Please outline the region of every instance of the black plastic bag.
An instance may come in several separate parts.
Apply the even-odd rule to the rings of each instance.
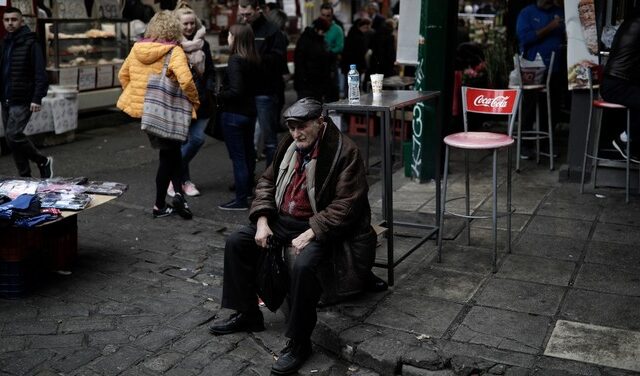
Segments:
[[[258,294],[269,310],[275,312],[281,306],[289,291],[289,279],[288,270],[284,262],[282,255],[283,246],[271,236],[268,241],[268,246],[265,251],[264,257],[258,271],[257,280]]]

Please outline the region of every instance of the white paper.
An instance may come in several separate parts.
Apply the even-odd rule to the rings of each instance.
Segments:
[[[109,64],[110,65],[98,65],[97,70],[96,87],[99,88],[111,87],[113,84],[113,66]]]
[[[83,68],[79,68],[78,86],[78,90],[82,91],[83,90],[94,89],[96,86],[96,71],[95,67],[87,67]]]
[[[72,86],[77,87],[78,83],[78,68],[60,68],[59,73],[58,84],[62,86]]]
[[[588,87],[587,70],[590,67],[598,64],[598,57],[593,44],[594,38],[597,38],[596,34],[595,19],[595,10],[593,2],[583,1],[583,2],[579,13],[580,0],[565,0],[564,5],[566,22],[567,42],[567,57],[568,79],[569,89],[584,88]]]

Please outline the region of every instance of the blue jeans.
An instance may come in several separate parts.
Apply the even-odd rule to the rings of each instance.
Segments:
[[[189,130],[188,137],[184,144],[181,146],[182,162],[182,176],[181,178],[183,183],[190,180],[189,164],[203,145],[205,141],[205,136],[204,131],[209,121],[209,118],[199,118],[192,121]]]
[[[266,156],[266,165],[269,166],[273,159],[278,142],[277,137],[276,130],[279,126],[280,115],[278,112],[278,98],[274,95],[260,95],[255,97],[256,108],[259,125],[264,139],[264,152]]]
[[[247,198],[252,187],[255,168],[255,160],[256,156],[253,141],[253,136],[255,128],[255,118],[233,113],[223,112],[221,118],[224,140],[233,166],[235,183],[236,201],[240,203],[247,203]]]

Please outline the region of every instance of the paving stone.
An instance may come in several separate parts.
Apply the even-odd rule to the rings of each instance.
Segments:
[[[213,315],[211,311],[204,309],[200,307],[195,307],[188,312],[179,315],[170,321],[169,324],[173,327],[183,330],[190,330],[195,328],[199,326],[212,319],[214,315]]]
[[[164,375],[169,376],[193,376],[199,374],[199,372],[197,371],[181,369],[176,367],[171,369],[167,371]]]
[[[88,364],[101,355],[100,351],[94,348],[82,348],[72,352],[64,354],[57,354],[51,363],[51,367],[63,373],[67,374]]]
[[[164,322],[163,318],[159,315],[155,315],[145,314],[146,315],[125,316],[117,317],[115,320],[117,328],[126,332],[130,335],[137,337],[142,334],[150,331],[156,326],[160,323]]]
[[[136,347],[144,349],[150,351],[154,351],[159,349],[169,342],[171,342],[180,336],[180,332],[175,329],[167,327],[160,327],[155,329],[149,333],[135,340],[132,345]]]
[[[394,293],[400,293],[406,295],[425,296],[444,299],[450,301],[463,303],[469,300],[477,290],[484,278],[483,276],[478,274],[464,273],[448,270],[433,268],[425,268],[421,272],[411,275],[395,288]]]
[[[225,354],[235,348],[238,337],[237,335],[232,335],[232,338],[226,338],[216,337],[216,340],[212,340],[202,347],[183,358],[177,367],[183,369],[201,372],[203,368],[211,364],[213,360]]]
[[[176,364],[181,360],[184,355],[177,353],[173,353],[162,353],[152,358],[148,359],[144,361],[143,366],[154,372],[165,372]]]
[[[170,349],[184,354],[188,354],[195,351],[206,343],[216,339],[213,336],[209,334],[207,329],[203,328],[202,330],[194,330],[187,333],[176,341],[171,344]]]
[[[115,329],[115,327],[112,319],[108,318],[98,318],[90,317],[86,318],[82,317],[76,318],[74,317],[66,320],[62,320],[60,324],[60,331],[63,333],[82,333],[94,331],[105,331]]]
[[[562,320],[558,320],[545,350],[545,355],[591,363],[640,372],[640,360],[637,355],[637,351],[640,346],[640,332],[616,329],[607,327]]]
[[[31,350],[26,350],[19,353],[9,353],[0,355],[0,369],[12,375],[28,375],[33,370],[40,366],[44,362],[50,359],[54,356],[54,352],[44,349]]]
[[[12,352],[22,350],[26,348],[27,340],[27,336],[6,336],[2,335],[2,341],[0,341],[0,354]]]
[[[125,304],[120,302],[110,301],[100,302],[97,306],[97,314],[104,315],[132,315],[141,313],[142,310],[140,308],[132,306],[129,304]]]
[[[493,231],[485,228],[472,228],[471,235],[471,246],[486,249],[492,252],[494,243],[493,238]],[[507,231],[499,230],[497,232],[497,247],[499,253],[505,252],[507,245]],[[458,244],[467,245],[467,239],[464,229],[455,241]],[[512,243],[518,232],[516,232],[512,229]]]
[[[598,223],[592,238],[592,240],[597,241],[616,243],[635,244],[640,243],[640,232],[638,227],[614,224],[602,223]]]
[[[513,232],[519,232],[523,230],[526,224],[530,221],[531,217],[530,215],[516,214],[512,214],[511,222],[511,227]],[[492,229],[492,218],[491,220],[492,212],[490,211],[477,211],[474,215],[488,216],[489,218],[485,219],[473,220],[472,223],[472,233],[476,227],[477,228]],[[501,216],[497,218],[498,229],[505,231],[507,230],[507,216]]]
[[[114,330],[110,331],[106,331],[90,332],[85,334],[87,338],[87,342],[89,346],[101,347],[108,344],[125,344],[130,342],[136,338],[124,331],[120,330]]]
[[[558,309],[566,289],[561,287],[506,279],[500,279],[497,278],[489,280],[483,290],[474,298],[478,304],[508,310],[549,316],[553,316]]]
[[[28,347],[34,349],[43,349],[65,347],[80,347],[82,344],[84,338],[84,334],[70,334],[64,335],[42,335],[28,336],[29,343]]]
[[[636,297],[596,292],[577,289],[572,289],[568,293],[563,305],[561,316],[569,321],[573,321],[582,322],[624,329],[640,331],[640,297]]]
[[[636,269],[611,266],[610,265],[594,264],[584,263],[580,269],[575,282],[575,287],[610,293],[617,293],[623,295],[636,296],[640,296],[640,275]]]
[[[550,319],[546,317],[483,307],[473,307],[455,331],[452,340],[480,344],[501,349],[510,350],[532,354],[538,353],[542,348],[546,333],[551,323]]]
[[[640,203],[636,200],[632,200],[627,204],[622,200],[620,200],[618,205],[612,204],[604,206],[602,214],[599,219],[602,223],[612,223],[626,225],[640,226]]]
[[[438,299],[434,299],[426,297],[404,296],[400,294],[394,294],[384,301],[369,317],[365,322],[371,324],[383,326],[416,333],[421,333],[435,337],[439,337],[443,335],[446,330],[462,308],[462,305]]]
[[[115,353],[100,357],[90,364],[90,367],[97,372],[103,375],[117,375],[142,359],[149,354],[147,351],[141,349],[128,346],[120,347]]]
[[[5,323],[2,332],[2,337],[13,335],[35,335],[40,334],[44,335],[49,334],[54,334],[57,332],[58,324],[57,322],[49,319],[37,319],[35,320],[16,320]]]
[[[525,231],[535,234],[542,234],[546,235],[570,238],[580,240],[586,240],[593,222],[579,220],[542,216],[538,215],[534,217]]]
[[[487,274],[491,272],[492,268],[492,252],[486,249],[466,246],[444,242],[442,252],[442,262],[438,263],[435,257],[431,263],[431,267],[458,271],[461,272],[467,272],[483,274]],[[498,262],[504,255],[499,248],[498,257]]]
[[[609,243],[592,241],[588,244],[585,262],[612,265],[617,265],[640,269],[640,249],[638,249],[637,244],[631,244]]]
[[[355,352],[354,361],[366,368],[376,369],[384,375],[389,375],[394,374],[399,364],[403,354],[407,353],[410,348],[419,344],[417,339],[409,333],[398,333],[382,334],[369,341],[364,342],[358,345]]]
[[[567,286],[575,269],[576,264],[574,262],[511,254],[509,254],[496,275],[501,278],[505,278],[549,284],[561,286]]]
[[[512,368],[515,367],[520,367],[526,370],[530,369],[534,365],[537,358],[537,354],[528,354],[520,352],[515,352],[504,349],[500,349],[493,347],[486,346],[483,344],[465,343],[456,341],[436,340],[435,344],[446,356],[451,357],[455,355],[460,355],[483,359],[497,363],[507,365]]]
[[[249,363],[245,360],[227,355],[223,355],[208,363],[206,367],[203,368],[201,375],[205,376],[206,375],[233,376],[241,374],[249,367]],[[271,366],[264,365],[264,369],[270,371]]]
[[[25,320],[32,319],[36,317],[38,313],[37,308],[28,305],[24,302],[12,300],[4,300],[0,299],[0,323],[15,321],[16,317],[19,317]]]
[[[539,207],[537,214],[542,216],[563,218],[576,219],[592,222],[597,217],[602,207],[597,203],[590,205],[573,201],[545,200]]]
[[[524,232],[516,242],[512,245],[512,253],[519,254],[572,261],[578,261],[582,254],[586,244],[586,241],[539,234]]]
[[[405,376],[455,376],[455,373],[451,370],[442,370],[434,371],[416,367],[409,365],[402,365],[402,375]]]

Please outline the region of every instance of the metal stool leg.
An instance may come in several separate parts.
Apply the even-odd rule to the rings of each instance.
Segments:
[[[630,169],[631,151],[630,146],[631,142],[630,127],[630,110],[627,109],[627,125],[626,130],[627,134],[626,157],[626,171],[625,201],[628,205],[629,202],[630,184]]]
[[[469,175],[469,154],[468,150],[464,150],[465,156],[465,214],[468,218],[465,218],[466,222],[467,242],[468,247],[471,243],[470,242],[471,231],[470,229],[471,219],[469,218],[470,212],[470,190],[469,186],[470,182]]]
[[[511,159],[511,145],[507,149],[507,157],[508,155],[507,164],[507,252],[511,254],[511,236],[512,204],[512,197],[511,174],[512,176],[511,170],[512,166]]]
[[[536,152],[536,164],[540,164],[540,112],[539,97],[539,93],[536,93],[536,115],[535,130]]]
[[[446,199],[447,189],[448,176],[449,154],[449,146],[445,144],[444,174],[443,175],[443,187],[441,195],[441,202],[439,215],[439,219],[440,227],[438,231],[438,262],[442,262],[442,248],[443,242],[442,242],[444,227],[444,216]]]
[[[589,113],[585,141],[581,174],[580,193],[583,194],[584,192],[584,186],[586,171],[586,166],[587,158],[589,154],[589,147],[591,132],[591,124],[593,116],[593,106],[591,103]],[[590,155],[589,157],[591,160],[592,158]]]
[[[497,149],[493,149],[493,164],[492,187],[493,194],[492,221],[492,227],[493,249],[493,254],[492,269],[493,273],[497,273]]]
[[[596,122],[595,136],[594,140],[593,157],[592,173],[593,181],[592,183],[593,187],[594,192],[597,185],[597,171],[599,162],[598,157],[599,159],[599,152],[600,136],[601,126],[603,114],[603,110],[601,109],[598,114],[598,118]]]
[[[551,103],[550,90],[547,90],[546,96],[547,102],[547,110],[548,130],[549,146],[549,150],[550,170],[553,171],[554,169],[554,163],[553,140],[553,127],[552,116]]]
[[[522,100],[520,100],[518,111],[518,119],[517,123],[518,123],[516,135],[517,135],[516,154],[515,159],[516,157],[516,172],[520,172],[520,166],[521,144],[521,135],[522,113]]]

